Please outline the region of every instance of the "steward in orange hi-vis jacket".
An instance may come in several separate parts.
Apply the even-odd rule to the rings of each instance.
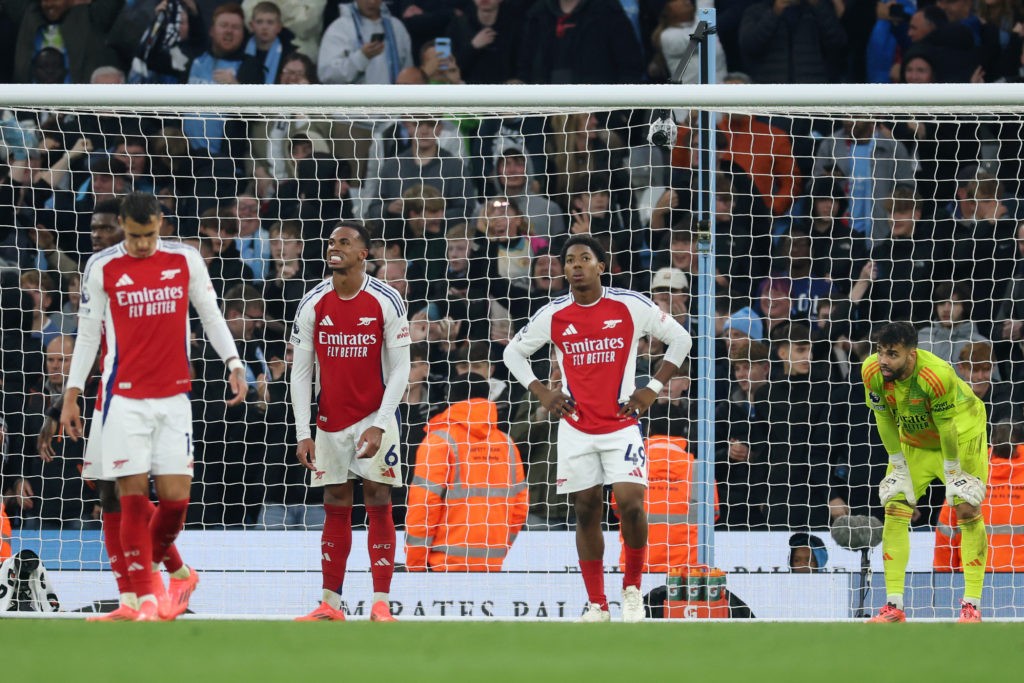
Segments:
[[[687,450],[688,444],[686,438],[663,435],[651,435],[645,443],[648,462],[648,488],[645,502],[648,514],[648,547],[644,572],[665,572],[672,567],[684,567],[698,564],[698,537],[696,501],[692,494],[696,474],[695,457]],[[715,497],[716,515],[718,502],[716,489]],[[624,558],[620,556],[620,565],[624,564]]]
[[[12,535],[12,527],[9,519],[7,515],[2,502],[0,502],[0,563],[12,556],[12,548],[10,542]]]
[[[406,522],[406,566],[409,571],[499,571],[511,545],[526,520],[529,502],[521,456],[511,438],[497,427],[497,405],[486,398],[488,384],[481,376],[478,381],[467,381],[468,399],[454,401],[449,408],[428,422],[425,438],[417,450],[413,479],[409,489]]]
[[[989,465],[988,494],[980,506],[989,536],[989,542],[986,572],[1011,572],[1024,570],[1024,445],[1017,445],[1011,452],[1009,444],[1004,445],[1006,457],[1000,457],[1000,446],[994,433]],[[934,557],[934,568],[936,572],[962,571],[959,532],[955,513],[947,503],[941,511],[936,533]]]

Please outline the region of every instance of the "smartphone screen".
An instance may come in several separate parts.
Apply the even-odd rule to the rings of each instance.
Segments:
[[[383,42],[385,38],[385,34],[382,32],[372,34],[370,38],[371,42]]]
[[[447,37],[440,37],[435,39],[434,44],[437,57],[441,60],[451,57],[451,39]],[[447,70],[447,65],[441,63],[440,70]]]

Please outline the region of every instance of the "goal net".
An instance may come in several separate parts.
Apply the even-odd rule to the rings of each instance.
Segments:
[[[251,389],[243,406],[226,408],[226,371],[196,322],[191,345],[196,476],[180,552],[203,576],[191,606],[198,614],[278,617],[302,615],[319,600],[322,499],[295,458],[295,432],[288,393],[291,353],[287,340],[300,298],[326,276],[326,237],[341,218],[364,221],[374,239],[366,270],[401,292],[408,309],[413,342],[410,387],[400,409],[405,487],[394,492],[399,564],[391,595],[396,616],[577,618],[587,600],[576,557],[573,506],[556,492],[557,422],[506,372],[501,351],[535,311],[568,289],[558,254],[568,235],[589,232],[609,250],[605,284],[642,293],[690,330],[695,343],[686,367],[665,388],[645,419],[650,544],[643,593],[664,586],[668,569],[706,564],[724,569],[730,591],[761,618],[848,618],[884,603],[880,552],[868,519],[883,519],[876,492],[887,462],[859,378],[873,330],[893,319],[917,326],[920,346],[949,361],[987,406],[991,457],[986,519],[991,533],[983,611],[994,616],[1021,617],[1024,556],[1024,436],[1019,389],[1024,373],[1024,237],[1020,237],[1021,98],[996,87],[837,88],[828,101],[812,88],[713,86],[708,88],[278,87],[18,88],[0,123],[0,273],[2,277],[2,491],[13,551],[30,548],[41,556],[65,609],[96,609],[118,597],[103,548],[96,485],[82,479],[83,443],[61,436],[52,411],[71,362],[84,262],[116,239],[116,198],[135,189],[157,194],[165,213],[160,235],[201,251],[246,367]],[[920,502],[912,524],[907,604],[911,616],[949,617],[962,592],[957,525],[936,482]],[[343,594],[346,610],[367,615],[371,590],[364,507],[356,493],[354,542]],[[460,421],[483,444],[490,424],[509,436],[505,446],[440,460],[428,456],[424,435]],[[604,517],[607,594],[617,601],[621,579],[618,522],[611,500]],[[649,144],[649,126],[658,108],[671,109],[677,126],[669,147]],[[636,385],[648,382],[664,349],[658,341],[641,342]],[[545,348],[532,360],[538,377],[556,387],[561,375]],[[459,407],[470,393],[491,402],[482,415]],[[712,173],[701,174],[700,149],[715,146]],[[699,131],[697,108],[714,111],[714,130]]]

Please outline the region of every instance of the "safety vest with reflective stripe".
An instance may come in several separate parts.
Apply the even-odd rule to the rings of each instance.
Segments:
[[[12,556],[12,548],[10,542],[12,535],[12,526],[1,501],[0,504],[0,563]]]
[[[648,526],[648,544],[647,557],[644,572],[664,572],[673,567],[681,567],[698,564],[698,536],[696,499],[691,497],[695,458],[687,449],[688,445],[686,438],[652,434],[647,440],[645,449],[648,461],[648,486],[645,498]],[[620,556],[620,565],[624,566],[624,552]]]
[[[989,543],[986,572],[1011,572],[1024,570],[1024,445],[1018,445],[1011,459],[990,457],[988,492],[982,504],[982,512],[989,538]],[[934,556],[934,567],[937,572],[961,571],[960,534],[955,511],[947,504],[942,507],[937,528]]]
[[[497,406],[489,400],[476,398],[454,404],[428,422],[426,436],[417,451],[413,479],[409,488],[406,522],[406,566],[409,571],[499,571],[510,547],[525,522],[528,510],[528,492],[519,451],[508,435],[497,428]]]

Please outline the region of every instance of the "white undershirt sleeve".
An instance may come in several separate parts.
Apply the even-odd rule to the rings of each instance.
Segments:
[[[648,333],[667,345],[663,356],[663,360],[679,367],[688,356],[692,346],[692,338],[685,328],[670,315],[662,311],[655,305],[649,315],[647,329]]]
[[[78,315],[78,328],[68,380],[65,388],[76,388],[82,391],[90,375],[101,343],[102,330],[109,306],[108,296],[103,285],[103,265],[105,258],[94,255],[87,262],[81,282],[82,294]]]
[[[503,360],[510,373],[528,390],[531,384],[538,379],[532,369],[529,359],[536,351],[551,340],[550,332],[552,312],[549,306],[545,306],[520,330],[506,347],[503,356]]]
[[[385,389],[377,416],[373,426],[385,429],[390,419],[394,415],[407,387],[411,365],[409,345],[398,346],[387,349],[388,368],[385,383]]]
[[[298,441],[311,438],[311,427],[312,381],[314,366],[314,350],[294,345],[291,375],[291,398],[296,430],[296,437]]]
[[[90,375],[101,343],[101,334],[103,322],[101,319],[83,317],[79,320],[77,334],[66,388],[76,388],[82,391]]]

